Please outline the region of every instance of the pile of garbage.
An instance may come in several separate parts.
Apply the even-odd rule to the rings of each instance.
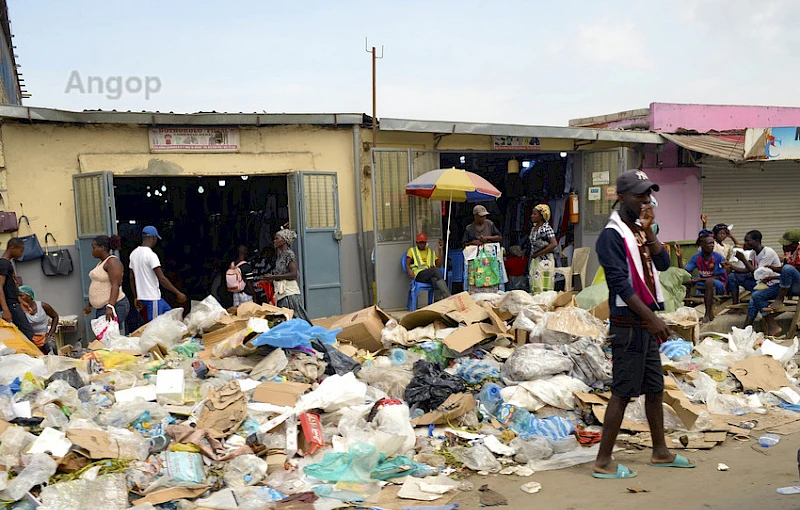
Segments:
[[[78,509],[99,500],[104,508],[254,509],[269,508],[334,508],[356,502],[385,509],[448,502],[461,492],[473,490],[470,474],[512,474],[523,477],[592,461],[596,457],[612,374],[602,306],[587,311],[576,306],[572,294],[550,292],[535,296],[516,291],[498,294],[459,294],[394,320],[375,306],[346,316],[318,320],[314,326],[293,317],[291,310],[250,303],[226,311],[210,296],[184,318],[180,308],[161,316],[139,331],[124,337],[110,324],[95,324],[99,339],[85,348],[66,346],[56,355],[41,356],[10,324],[0,328],[0,505],[10,508]],[[680,333],[661,346],[665,375],[665,425],[672,448],[710,448],[732,435],[744,437],[769,432],[788,433],[800,423],[796,357],[798,341],[782,346],[748,329],[699,337],[693,310],[683,308],[666,316]],[[641,399],[629,405],[619,445],[640,448],[651,444]],[[521,489],[536,493],[542,486],[530,480]],[[484,485],[480,498],[500,497]]]

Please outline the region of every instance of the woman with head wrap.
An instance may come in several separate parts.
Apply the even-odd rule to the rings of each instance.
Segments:
[[[24,285],[19,287],[19,296],[20,304],[34,332],[33,343],[44,353],[54,352],[56,347],[55,338],[55,334],[59,321],[59,316],[52,306],[41,301],[37,301],[35,292],[31,286]]]
[[[284,228],[276,233],[273,240],[275,250],[277,255],[274,268],[270,274],[266,275],[261,279],[273,282],[275,293],[276,306],[292,309],[296,318],[304,319],[310,324],[311,322],[302,304],[301,293],[297,280],[299,269],[296,256],[290,247],[297,237],[297,232]]]
[[[531,260],[529,274],[531,293],[535,295],[554,288],[553,276],[555,264],[552,252],[557,246],[555,234],[548,222],[551,215],[549,206],[545,204],[538,204],[534,209],[531,218],[534,224],[530,232]]]

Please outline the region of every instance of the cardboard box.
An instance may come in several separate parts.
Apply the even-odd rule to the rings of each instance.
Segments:
[[[356,312],[342,316],[317,320],[313,323],[329,330],[343,329],[337,336],[340,341],[347,342],[357,347],[373,352],[382,350],[381,334],[385,323],[391,318],[376,305]]]
[[[562,307],[571,306],[578,307],[574,297],[578,294],[574,291],[560,291],[556,299],[553,303],[552,308],[554,309]]]
[[[471,324],[484,321],[489,317],[487,310],[476,303],[466,291],[444,299],[410,313],[405,316],[400,320],[400,324],[409,330],[422,326],[426,326],[438,320],[443,320],[450,326],[455,326],[459,324]]]
[[[589,312],[595,317],[602,321],[604,321],[610,318],[610,309],[608,300],[606,300],[601,303],[590,309],[589,308]]]
[[[293,382],[263,382],[255,390],[252,399],[255,402],[268,403],[281,406],[292,407],[296,404],[298,397],[310,389],[311,385]]]
[[[481,323],[475,323],[466,327],[458,329],[443,340],[442,343],[457,354],[463,353],[483,341],[498,336],[502,336],[507,334],[498,331],[497,327],[491,324]]]
[[[314,413],[306,412],[298,416],[300,426],[298,434],[298,447],[304,457],[312,454],[325,447],[325,441],[319,415]]]
[[[699,342],[700,328],[699,323],[687,322],[683,322],[677,323],[669,321],[668,324],[669,329],[680,337],[687,341],[691,341],[695,345]]]

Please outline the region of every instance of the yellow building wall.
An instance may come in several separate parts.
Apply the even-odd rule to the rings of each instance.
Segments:
[[[168,176],[285,174],[295,171],[317,171],[336,172],[338,177],[341,228],[344,235],[357,233],[353,155],[353,132],[351,128],[331,128],[315,126],[277,126],[240,128],[240,153],[192,154],[150,153],[147,127],[110,125],[63,125],[6,123],[1,126],[3,172],[0,184],[6,208],[28,216],[34,230],[42,240],[46,231],[52,232],[62,245],[71,244],[77,238],[72,180],[74,174],[107,171],[126,177],[151,175]]]

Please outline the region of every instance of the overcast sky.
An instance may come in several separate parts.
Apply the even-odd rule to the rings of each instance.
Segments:
[[[552,125],[565,125],[569,119],[645,107],[652,102],[668,102],[800,106],[798,51],[800,45],[800,2],[793,0],[673,0],[669,2],[628,0],[546,1],[405,1],[401,2],[311,1],[183,1],[9,0],[10,17],[19,62],[29,94],[26,105],[77,110],[88,109],[255,112],[371,112],[371,63],[363,43],[384,47],[384,59],[378,61],[378,117]],[[89,89],[89,77],[100,77],[108,90]],[[147,99],[135,86],[154,90]],[[122,77],[122,91],[118,91],[114,77]]]

